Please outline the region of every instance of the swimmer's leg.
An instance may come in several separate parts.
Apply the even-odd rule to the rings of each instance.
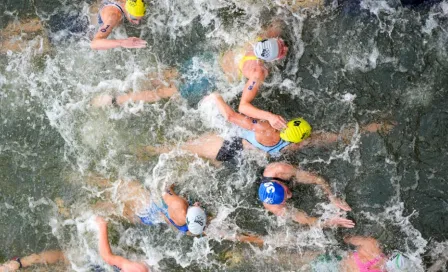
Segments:
[[[199,138],[188,142],[184,144],[180,147],[181,149],[195,154],[203,158],[215,161],[217,155],[224,142],[223,138],[215,134],[204,134]]]
[[[180,149],[197,155],[202,158],[207,159],[211,161],[216,165],[221,165],[217,160],[216,162],[216,157],[218,153],[224,142],[223,138],[213,133],[208,133],[210,134],[205,134],[196,139],[187,142],[181,145]],[[167,153],[176,148],[172,146],[159,146],[161,147],[145,146],[145,152],[151,154],[160,154]]]
[[[92,106],[97,107],[102,107],[112,105],[121,106],[128,102],[137,102],[141,101],[147,103],[153,103],[163,99],[169,98],[174,95],[178,93],[177,87],[163,87],[156,90],[150,90],[146,91],[134,92],[127,94],[119,95],[114,97],[110,95],[100,95],[94,98],[91,102]]]

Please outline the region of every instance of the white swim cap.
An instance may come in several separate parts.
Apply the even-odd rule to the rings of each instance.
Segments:
[[[206,225],[206,215],[203,209],[199,207],[194,206],[190,206],[187,211],[186,224],[187,222],[188,229],[192,234],[197,235],[202,234],[203,231]]]
[[[411,261],[407,257],[400,253],[394,253],[389,259],[386,263],[386,268],[388,272],[408,271],[411,266]]]
[[[269,38],[271,39],[266,39],[259,42],[255,45],[254,49],[254,53],[257,58],[264,60],[269,62],[278,59],[279,51],[278,40],[275,38]]]

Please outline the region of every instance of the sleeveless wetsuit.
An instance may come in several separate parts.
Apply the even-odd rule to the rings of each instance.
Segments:
[[[186,224],[181,226],[175,224],[173,220],[169,217],[168,208],[168,207],[164,201],[162,199],[162,204],[158,205],[153,202],[151,203],[149,207],[141,216],[139,214],[138,216],[141,220],[143,224],[152,226],[153,225],[164,222],[163,218],[161,218],[160,213],[161,211],[173,226],[177,229],[183,233],[185,233],[189,230]]]
[[[245,130],[242,137],[232,137],[231,140],[224,140],[223,144],[218,153],[216,157],[216,161],[226,161],[235,163],[235,157],[240,154],[243,149],[243,145],[242,140],[244,139],[246,140],[255,147],[267,153],[272,156],[279,156],[282,149],[290,144],[290,142],[287,142],[281,139],[276,145],[272,146],[266,146],[261,144],[255,139],[255,131]]]
[[[108,0],[104,1],[103,0],[102,6],[99,11],[97,16],[98,18],[98,24],[101,25],[104,23],[101,17],[101,12],[104,7],[109,6],[113,6],[119,9],[121,13],[123,19],[124,18],[126,17],[124,12],[121,6],[113,2],[107,1]]]
[[[241,60],[240,60],[238,65],[239,73],[239,78],[241,79],[243,76],[243,72],[244,64],[248,61],[254,60],[258,60],[262,62],[263,62],[262,60],[258,59],[255,55],[249,56],[244,55]]]
[[[246,140],[254,146],[259,149],[268,153],[269,155],[274,156],[279,156],[280,154],[281,149],[282,149],[290,144],[290,142],[287,142],[281,139],[280,140],[276,145],[272,146],[266,146],[261,144],[256,140],[255,133],[254,131],[246,130],[245,130],[242,138]]]

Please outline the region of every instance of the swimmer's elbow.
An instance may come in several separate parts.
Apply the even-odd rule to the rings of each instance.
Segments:
[[[237,113],[233,111],[231,111],[227,112],[224,116],[225,120],[228,122],[235,123],[237,119],[238,115]]]
[[[97,50],[99,49],[98,45],[98,41],[94,39],[95,40],[92,40],[90,44],[90,48],[93,50]]]
[[[248,105],[246,104],[250,104],[244,101],[241,101],[239,105],[238,110],[239,112],[244,114],[247,115]]]

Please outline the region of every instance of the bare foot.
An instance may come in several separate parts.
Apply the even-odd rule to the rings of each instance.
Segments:
[[[112,105],[112,103],[113,97],[110,95],[100,95],[91,100],[91,104],[92,106],[97,107],[105,107],[111,105]]]

